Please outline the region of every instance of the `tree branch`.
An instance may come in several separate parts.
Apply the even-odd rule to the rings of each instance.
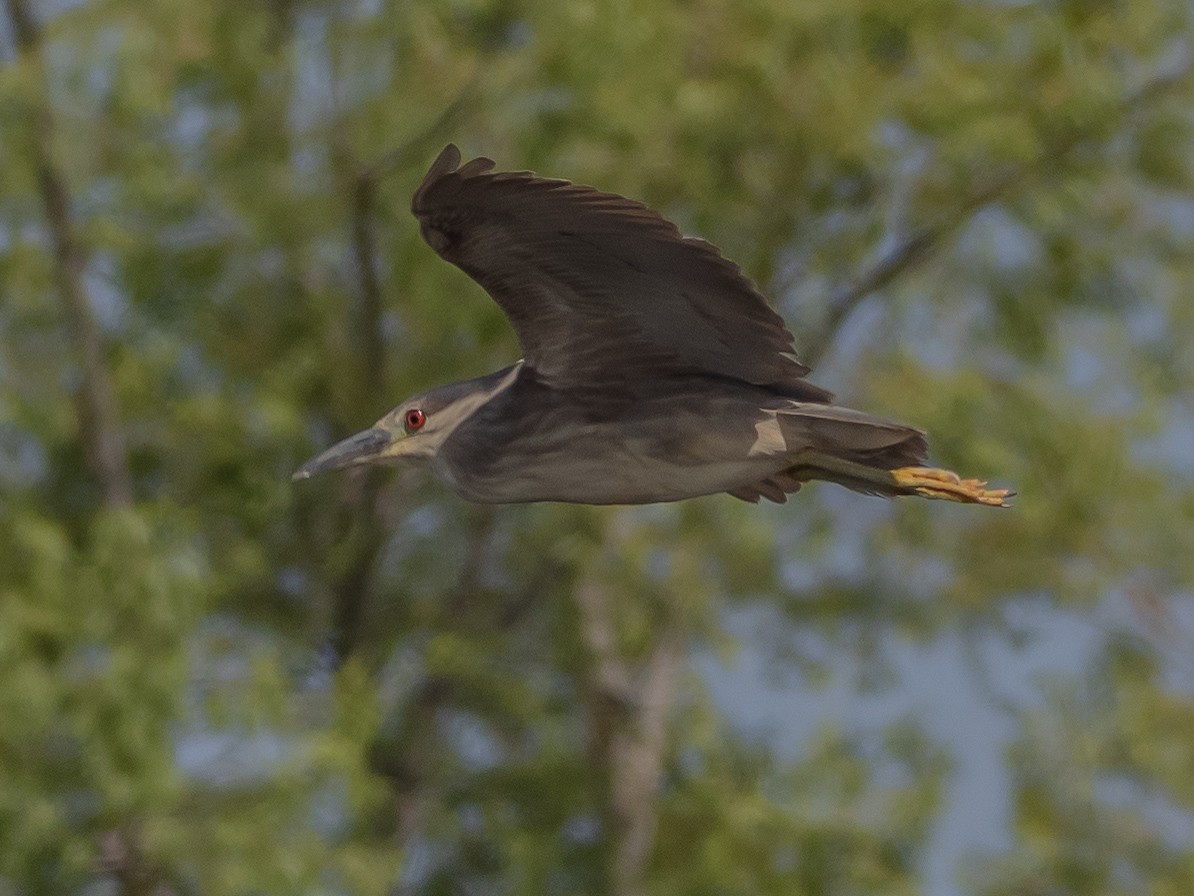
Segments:
[[[378,553],[385,540],[384,528],[378,524],[376,509],[379,492],[379,470],[363,470],[344,476],[339,488],[340,510],[349,519],[348,551],[350,558],[334,582],[332,597],[331,644],[334,667],[339,668],[357,649],[366,630],[365,625]]]
[[[1072,130],[1045,142],[1045,147],[1036,158],[1004,173],[965,197],[955,208],[949,210],[935,222],[916,231],[831,296],[822,333],[805,354],[810,365],[819,359],[847,318],[867,296],[884,288],[900,275],[925,259],[985,207],[1000,200],[1028,181],[1055,166],[1093,135]],[[1132,116],[1145,104],[1155,100],[1171,89],[1187,80],[1194,69],[1194,64],[1187,61],[1173,71],[1158,75],[1124,97],[1121,106],[1121,119]]]
[[[436,758],[439,740],[438,719],[441,711],[457,697],[458,687],[451,678],[441,675],[427,675],[415,688],[402,715],[400,738],[390,738],[377,745],[372,757],[373,768],[390,779],[395,799],[395,839],[398,847],[404,847],[423,825],[428,806],[433,805],[437,791],[430,770]],[[484,556],[494,531],[496,516],[491,507],[480,507],[470,517],[468,536],[457,580],[442,601],[443,618],[452,626],[469,616],[469,611],[478,596]]]
[[[426,153],[428,145],[455,121],[471,99],[475,81],[468,84],[462,91],[423,132],[384,154],[372,163],[362,166],[357,163],[351,150],[341,144],[340,151],[349,172],[351,242],[357,274],[360,304],[357,327],[358,342],[361,346],[366,384],[370,387],[379,387],[384,380],[384,346],[380,323],[383,309],[382,288],[378,274],[376,222],[377,199],[380,182],[393,172],[405,167]]]
[[[132,492],[126,452],[115,393],[105,359],[103,340],[83,277],[87,257],[78,238],[65,179],[54,163],[52,148],[52,120],[48,106],[42,100],[32,113],[32,153],[39,193],[53,248],[54,272],[70,335],[81,371],[79,430],[89,465],[101,484],[107,507],[125,507],[131,504]],[[18,49],[34,66],[42,67],[40,32],[25,0],[5,0]]]
[[[351,242],[358,282],[359,304],[356,325],[356,344],[360,346],[362,365],[362,387],[366,394],[376,394],[384,381],[384,343],[381,324],[383,309],[382,289],[378,272],[375,210],[376,204],[376,182],[364,176],[355,176],[349,187],[349,197]]]
[[[610,767],[614,772],[611,782],[611,803],[616,823],[616,838],[613,865],[614,892],[626,896],[637,896],[645,891],[645,872],[655,837],[657,818],[656,804],[660,786],[667,743],[667,722],[674,700],[678,673],[683,656],[683,648],[677,624],[669,620],[650,654],[642,674],[636,711],[631,723],[617,730],[611,744]]]
[[[423,132],[387,152],[359,172],[360,179],[376,183],[398,170],[406,167],[427,153],[436,139],[442,139],[441,134],[451,126],[466,109],[473,98],[478,79],[475,75],[464,87],[458,95]]]
[[[134,834],[120,831],[109,831],[101,837],[99,857],[96,870],[115,879],[125,896],[176,896],[176,889],[164,881],[163,875],[146,860],[138,845],[138,839]]]
[[[384,298],[380,274],[377,210],[380,180],[425,152],[426,145],[458,116],[471,97],[472,82],[424,132],[383,155],[371,165],[361,165],[341,129],[336,129],[332,138],[332,155],[337,161],[347,195],[349,242],[358,287],[351,342],[356,352],[357,389],[361,395],[377,395],[385,385],[385,344],[382,325]],[[353,652],[361,633],[377,551],[383,542],[380,533],[361,532],[355,557],[335,587],[333,614],[333,648],[338,664]],[[361,520],[376,515],[377,475],[369,474],[345,485],[344,501],[359,526],[372,524]]]
[[[656,802],[665,754],[668,715],[672,706],[683,649],[679,625],[669,616],[636,676],[618,648],[613,612],[605,589],[594,581],[584,581],[573,592],[580,617],[580,632],[592,660],[586,681],[590,761],[605,772],[607,790],[605,816],[612,848],[609,876],[610,891],[618,896],[636,896],[644,892],[645,871],[656,829]]]
[[[980,210],[1001,198],[1030,175],[1033,169],[1027,167],[1004,175],[974,193],[932,225],[919,229],[855,278],[851,283],[835,292],[830,300],[823,336],[818,342],[822,345],[827,344],[844,323],[846,319],[864,298],[888,285],[901,274],[923,260]]]

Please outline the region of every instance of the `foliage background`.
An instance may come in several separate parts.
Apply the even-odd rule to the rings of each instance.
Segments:
[[[0,892],[18,894],[477,893],[758,894],[1182,894],[1194,891],[1194,404],[1194,138],[1190,8],[1186,2],[882,0],[273,0],[5,2],[0,102]],[[788,318],[820,381],[847,402],[927,427],[939,463],[1014,484],[1022,494],[1012,512],[871,499],[813,486],[786,507],[750,507],[723,496],[655,508],[469,507],[417,469],[290,484],[296,464],[423,386],[508,364],[518,349],[497,308],[422,244],[406,209],[413,186],[448,139],[471,153],[641,197],[742,263]],[[954,799],[980,747],[997,761],[977,800]],[[952,701],[917,700],[930,659]],[[979,845],[949,837],[957,825],[987,832]]]

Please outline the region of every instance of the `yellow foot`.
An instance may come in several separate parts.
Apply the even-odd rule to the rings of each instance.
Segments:
[[[927,498],[1002,507],[1008,507],[1007,499],[1016,493],[1008,489],[987,489],[987,481],[975,479],[963,479],[951,471],[924,467],[905,467],[890,471],[896,485]]]

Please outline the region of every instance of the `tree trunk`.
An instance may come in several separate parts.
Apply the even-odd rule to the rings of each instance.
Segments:
[[[33,154],[38,188],[53,249],[54,274],[80,373],[79,432],[90,468],[101,484],[105,505],[114,508],[130,506],[132,499],[131,483],[115,393],[106,361],[103,340],[84,280],[86,254],[79,240],[64,176],[54,163],[52,144],[53,121],[48,106],[42,100],[33,111]],[[42,66],[40,33],[25,0],[6,0],[14,36],[20,52],[36,67]]]

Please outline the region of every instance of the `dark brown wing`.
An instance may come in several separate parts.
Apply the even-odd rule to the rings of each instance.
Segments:
[[[415,194],[411,205],[426,240],[443,258],[457,265],[483,286],[511,320],[529,366],[542,378],[555,386],[607,385],[674,373],[704,372],[772,387],[795,398],[824,402],[830,395],[802,379],[809,370],[795,358],[793,336],[748,279],[709,242],[683,237],[674,225],[640,203],[563,180],[539,178],[528,172],[492,173],[493,161],[481,157],[461,166],[458,148],[450,144],[439,156]]]

